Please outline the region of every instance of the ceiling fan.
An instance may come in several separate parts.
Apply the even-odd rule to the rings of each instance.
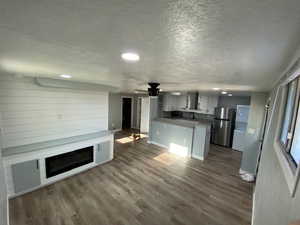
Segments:
[[[151,86],[147,89],[149,90],[142,90],[136,89],[134,92],[138,94],[147,94],[151,97],[157,97],[159,94],[161,90],[162,89],[158,88],[160,85],[160,83],[156,82],[149,82],[148,85]]]

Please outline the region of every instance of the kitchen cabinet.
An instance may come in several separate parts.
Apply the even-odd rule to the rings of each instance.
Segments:
[[[182,109],[186,108],[186,106],[187,96],[185,95],[179,95],[181,96],[176,96],[178,97],[176,103],[176,107],[178,110],[182,110]]]
[[[165,94],[163,97],[163,111],[173,111],[174,109],[175,100],[175,96],[174,96],[170,94]]]
[[[214,111],[215,109],[218,105],[218,96],[209,96],[208,103],[208,107],[207,111],[208,109],[208,114],[212,114],[216,113]]]
[[[185,108],[186,106],[186,95],[179,95],[181,96],[169,94],[165,94],[163,97],[163,111],[172,111],[181,110]]]
[[[214,110],[218,103],[218,96],[213,96],[199,95],[198,100],[198,111],[199,109],[200,113],[209,114],[214,114]]]
[[[198,109],[186,109],[187,103],[187,96],[186,94],[182,95],[178,95],[166,94],[163,97],[163,111],[182,111],[199,113],[208,114],[214,114],[214,110],[218,103],[218,96],[199,95],[197,101],[198,101],[197,108]]]
[[[34,159],[36,160],[32,160],[18,163],[11,166],[11,169],[15,193],[18,193],[26,191],[34,188],[39,186],[41,183],[40,174],[39,163],[39,159]]]
[[[204,113],[207,113],[208,111],[209,98],[208,96],[200,95],[199,94],[198,101],[198,110]]]
[[[111,142],[109,141],[105,141],[107,142],[103,142],[99,144],[98,145],[96,152],[96,155],[95,160],[96,164],[100,164],[105,162],[111,160],[110,148],[111,146],[110,147]]]
[[[151,143],[153,143],[163,147],[168,148],[170,152],[183,156],[191,156],[192,148],[193,132],[194,128],[190,126],[192,125],[183,126],[162,121],[152,121],[151,132],[152,133],[151,138]]]

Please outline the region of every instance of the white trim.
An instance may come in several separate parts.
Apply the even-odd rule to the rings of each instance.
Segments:
[[[118,132],[122,130],[123,129],[120,128],[112,130],[113,133]]]
[[[169,147],[158,143],[157,142],[149,141],[147,142],[150,144],[156,145],[160,147],[165,148],[168,150],[169,150]]]
[[[9,210],[9,197],[7,194],[6,198],[7,196],[7,208],[6,213],[7,211],[7,215],[6,222],[7,220],[7,225],[10,225]]]
[[[192,155],[192,158],[197,159],[203,161],[204,159],[204,157],[196,156],[197,155]]]
[[[150,144],[152,144],[160,147],[165,149],[172,154],[176,154],[174,153],[172,153],[170,149],[170,147],[164,145],[156,142],[150,141],[147,142]],[[187,155],[182,156],[188,158],[193,158],[190,152],[188,152]],[[203,160],[205,159],[203,159],[200,157],[199,157],[196,159]]]
[[[283,172],[290,192],[293,196],[295,182],[294,177],[294,175],[291,169],[288,161],[284,155],[282,151],[283,151],[280,146],[280,144],[278,140],[275,140],[274,144],[273,145],[274,148],[279,162],[281,167],[282,167]]]
[[[285,107],[285,96],[283,93],[280,100],[278,97],[280,91],[282,93],[285,86],[286,85],[291,81],[296,78],[300,76],[300,69],[298,69],[290,76],[289,76],[284,80],[282,82],[277,89],[273,106],[272,113],[270,119],[269,125],[267,130],[266,135],[268,135],[270,129],[271,123],[276,122],[277,122],[277,125],[275,131],[275,138],[273,144],[279,163],[283,171],[284,176],[286,180],[291,196],[294,197],[297,185],[298,185],[300,174],[300,166],[298,166],[296,172],[294,172],[279,142],[282,124],[281,122],[284,114]],[[278,114],[279,120],[277,121],[272,121],[274,113],[274,112],[277,106],[278,108]]]
[[[240,176],[242,174],[244,174],[249,173],[247,171],[243,170],[240,168],[239,171]]]
[[[130,98],[131,100],[131,128],[133,128],[133,120],[134,104],[134,97],[130,96],[121,96],[121,110],[122,108],[121,113],[122,111],[121,116],[121,130],[123,126],[123,98]]]

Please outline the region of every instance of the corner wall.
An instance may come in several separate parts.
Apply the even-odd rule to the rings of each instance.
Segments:
[[[271,94],[271,110],[273,110],[273,117],[271,121],[269,121],[270,125],[269,133],[266,136],[264,143],[259,170],[258,172],[256,186],[254,196],[253,221],[252,225],[287,225],[291,222],[297,219],[300,220],[300,184],[296,189],[296,193],[293,198],[290,194],[289,189],[281,167],[278,160],[273,144],[274,143],[276,126],[281,120],[278,115],[280,104],[277,102],[276,106],[274,104],[276,88],[275,86]],[[299,48],[298,51],[291,62],[291,65],[300,55]],[[282,97],[279,94],[278,98]]]
[[[108,126],[110,130],[121,129],[122,127],[122,106],[121,95],[118,93],[110,93],[109,96],[109,107]]]
[[[251,174],[255,174],[256,172],[257,159],[259,151],[260,145],[261,132],[263,124],[264,117],[265,111],[265,105],[267,101],[267,93],[253,93],[251,96],[251,101],[247,129],[245,136],[244,146],[241,165],[241,169],[246,172]]]

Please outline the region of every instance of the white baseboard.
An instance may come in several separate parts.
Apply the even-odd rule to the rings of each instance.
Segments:
[[[203,161],[204,159],[204,158],[199,156],[193,155],[192,154],[192,158],[197,159]]]
[[[169,147],[164,145],[163,145],[156,142],[150,141],[148,141],[149,144],[153,144],[163,148],[166,148],[168,151]]]
[[[119,128],[117,129],[113,129],[112,131],[113,133],[118,132],[122,130],[123,129]]]
[[[240,176],[240,177],[244,180],[248,182],[252,182],[255,181],[255,175],[252,173],[250,173],[241,169],[239,170]]]
[[[239,174],[242,175],[242,174],[246,174],[255,175],[253,174],[248,172],[244,170],[243,171],[240,167],[239,172]]]
[[[6,209],[7,213],[7,216],[6,221],[7,221],[7,225],[10,225],[10,221],[9,217],[10,219],[9,214],[9,198],[7,194],[7,211]]]

